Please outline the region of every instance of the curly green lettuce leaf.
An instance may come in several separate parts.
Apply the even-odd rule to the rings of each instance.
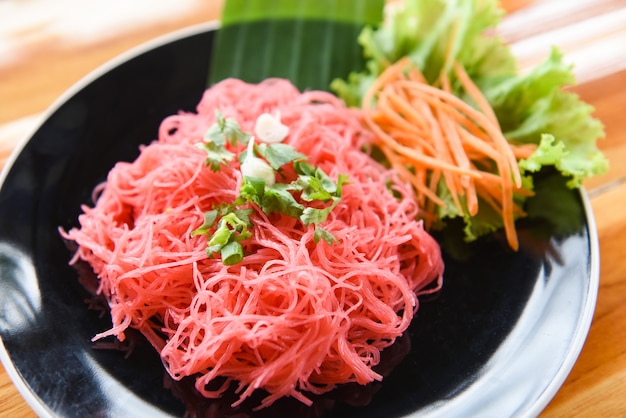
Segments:
[[[575,82],[571,66],[564,63],[561,54],[554,48],[548,59],[531,71],[523,75],[508,77],[497,83],[481,85],[481,89],[493,107],[506,138],[517,143],[532,143],[540,146],[527,162],[519,162],[527,171],[538,172],[542,166],[555,166],[564,176],[569,178],[567,185],[571,187],[579,187],[585,178],[604,173],[608,168],[608,161],[597,146],[597,140],[605,136],[602,123],[593,117],[593,107],[580,100],[576,94],[562,89]]]
[[[461,63],[472,78],[495,78],[516,73],[515,59],[501,38],[487,33],[499,23],[503,13],[496,0],[477,1],[473,0],[407,0],[396,4],[387,13],[385,23],[379,28],[368,26],[362,31],[359,39],[364,55],[368,60],[364,71],[351,73],[347,80],[334,80],[330,87],[350,105],[358,106],[364,93],[376,78],[391,64],[406,56],[410,57],[423,72],[429,82],[433,83],[442,71],[450,72],[453,61]]]

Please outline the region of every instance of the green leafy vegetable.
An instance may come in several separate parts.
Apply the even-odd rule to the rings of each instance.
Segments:
[[[259,205],[264,212],[268,214],[275,213],[281,213],[296,219],[299,218],[305,207],[299,203],[291,192],[295,188],[290,184],[286,184],[279,183],[265,187],[258,197]]]
[[[550,183],[557,187],[579,187],[585,178],[606,172],[609,164],[597,146],[597,141],[604,136],[602,123],[592,117],[593,108],[564,89],[575,82],[571,67],[563,62],[561,54],[554,48],[544,63],[521,75],[517,70],[516,61],[509,47],[493,32],[503,15],[496,0],[405,0],[389,13],[385,22],[379,28],[369,27],[364,29],[359,38],[367,61],[367,65],[344,79],[334,80],[330,87],[349,104],[359,106],[365,92],[376,78],[391,64],[408,55],[432,85],[443,72],[451,81],[452,92],[472,105],[451,69],[454,62],[459,63],[480,89],[494,110],[506,138],[518,144],[538,144],[537,150],[531,157],[519,162],[524,177],[523,182],[531,191],[534,183],[532,178],[547,167],[554,167],[567,181]],[[440,228],[454,224],[445,220],[462,218],[465,239],[470,241],[501,228],[503,223],[498,213],[479,200],[479,213],[472,217],[465,209],[461,214],[453,206],[439,207]],[[450,201],[450,194],[442,180],[438,186],[438,195],[444,201]],[[534,199],[515,195],[515,203],[522,208]],[[555,195],[563,194],[555,189]]]
[[[224,118],[220,111],[216,109],[216,123],[210,127],[205,136],[206,139],[212,142],[216,142],[222,145],[226,142],[234,146],[238,143],[247,144],[250,134],[242,131],[234,118]]]
[[[608,168],[608,162],[595,143],[604,136],[603,124],[592,117],[593,107],[580,100],[574,93],[566,91],[562,88],[575,82],[570,66],[563,63],[561,54],[554,48],[549,58],[543,63],[528,73],[504,78],[495,83],[481,83],[482,90],[493,107],[507,139],[520,143],[531,143],[540,145],[535,154],[531,158],[536,165],[554,165],[566,177],[570,178],[567,184],[571,187],[579,187],[585,178],[604,173]],[[561,150],[546,151],[555,146]],[[546,157],[546,153],[553,156],[552,160]],[[552,135],[552,141],[544,135]]]
[[[270,165],[275,170],[279,170],[282,166],[294,161],[307,159],[305,155],[298,152],[292,147],[286,144],[278,143],[267,145],[262,143],[256,147],[256,151],[264,158],[265,158]]]
[[[192,236],[201,235],[208,235],[207,252],[209,256],[219,253],[225,266],[239,263],[244,257],[241,241],[252,236],[250,230],[253,226],[249,216],[255,211],[248,205],[254,204],[267,214],[278,213],[300,220],[305,225],[315,225],[314,241],[323,240],[330,244],[337,241],[333,235],[319,226],[341,200],[342,188],[347,181],[347,176],[339,175],[336,183],[320,168],[305,161],[306,156],[298,152],[291,146],[281,143],[256,145],[249,134],[241,131],[238,124],[233,119],[225,119],[217,112],[217,122],[208,131],[202,147],[209,155],[206,163],[216,172],[225,161],[216,158],[226,153],[234,155],[225,149],[226,142],[234,147],[239,143],[248,144],[247,149],[240,154],[239,159],[244,162],[249,158],[258,158],[255,153],[266,159],[272,169],[278,172],[285,165],[292,164],[297,178],[289,183],[274,182],[270,185],[262,178],[244,175],[238,196],[232,204],[223,203],[206,212],[203,224],[192,232]]]
[[[279,213],[298,219],[305,225],[322,223],[327,219],[328,215],[340,201],[343,186],[347,181],[347,176],[339,175],[337,183],[333,182],[321,169],[303,161],[294,161],[294,171],[298,175],[297,179],[289,183],[276,183],[272,185],[267,185],[260,179],[248,177],[244,178],[239,197],[235,201],[234,206],[241,205],[251,202],[260,207],[266,214]],[[301,200],[308,203],[315,202],[322,203],[331,202],[331,204],[322,208],[309,206],[299,203],[296,198],[296,194],[300,195]]]
[[[380,28],[366,27],[359,36],[359,42],[362,46],[364,55],[368,60],[364,71],[356,71],[350,74],[347,82],[340,79],[334,80],[330,86],[349,104],[356,106],[360,104],[362,96],[376,78],[391,64],[406,56],[410,57],[423,72],[427,79],[432,85],[443,70],[449,73],[453,62],[458,61],[473,79],[482,78],[496,79],[501,76],[514,74],[516,69],[515,59],[500,38],[486,34],[487,30],[496,26],[504,13],[497,7],[497,0],[406,0],[397,3],[395,8],[390,8],[386,21]]]
[[[210,167],[212,171],[219,171],[221,165],[226,163],[234,158],[234,154],[226,149],[224,146],[213,142],[203,142],[198,144],[198,147],[204,150],[207,154],[206,165]]]
[[[558,171],[549,167],[538,174],[535,189],[535,198],[529,199],[525,207],[528,220],[532,222],[531,230],[534,235],[546,238],[565,236],[580,231],[585,219],[583,207],[580,203],[580,195],[574,190],[566,186],[567,178],[560,175]]]
[[[204,141],[197,145],[207,153],[206,165],[210,167],[212,171],[219,171],[221,165],[233,160],[234,154],[230,151],[226,149],[226,143],[234,146],[239,142],[245,144],[249,141],[250,135],[242,131],[236,121],[231,118],[224,118],[220,111],[216,109],[216,116],[217,122],[209,128],[204,137]]]
[[[316,226],[314,233],[314,242],[318,244],[320,240],[324,240],[326,242],[330,245],[331,245],[337,242],[337,238],[329,232],[318,226]]]

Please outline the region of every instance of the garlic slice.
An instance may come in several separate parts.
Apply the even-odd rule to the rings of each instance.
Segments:
[[[278,112],[274,115],[265,112],[257,118],[254,130],[256,135],[260,141],[271,144],[281,142],[285,139],[289,132],[289,128],[285,125],[281,123],[280,117],[280,113]]]
[[[275,171],[268,163],[254,155],[254,144],[255,138],[251,137],[249,140],[246,156],[240,167],[243,176],[259,178],[264,179],[266,186],[272,186],[275,182]]]

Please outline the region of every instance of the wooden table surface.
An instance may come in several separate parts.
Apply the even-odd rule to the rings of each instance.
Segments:
[[[599,143],[612,164],[606,175],[589,180],[586,185],[596,219],[601,253],[601,278],[596,310],[588,337],[578,360],[564,384],[542,414],[546,417],[626,417],[626,304],[623,300],[626,295],[626,180],[626,68],[626,0],[513,0],[505,5],[510,11],[499,31],[511,44],[523,68],[535,64],[549,53],[550,45],[557,44],[575,66],[579,84],[572,89],[596,108],[596,116],[604,122],[607,136]],[[114,1],[42,0],[2,0],[0,4],[0,167],[19,141],[39,122],[42,113],[60,94],[92,70],[120,53],[159,35],[216,18],[221,8],[221,0],[138,0],[131,2]],[[0,365],[0,416],[30,417],[36,416],[20,395],[4,370]]]

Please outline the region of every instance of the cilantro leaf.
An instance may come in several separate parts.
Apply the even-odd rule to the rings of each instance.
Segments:
[[[332,194],[324,188],[321,180],[315,177],[302,175],[298,177],[298,182],[302,187],[302,199],[308,202],[315,200],[326,202],[332,198]]]
[[[216,123],[210,126],[204,136],[204,141],[196,145],[207,153],[206,165],[209,166],[212,171],[216,172],[220,170],[221,165],[231,161],[234,159],[235,154],[225,148],[227,143],[232,146],[236,146],[238,142],[245,144],[249,141],[250,135],[242,131],[239,127],[238,123],[233,118],[224,118],[220,111],[216,109]]]
[[[325,208],[315,208],[309,207],[305,208],[300,218],[304,225],[316,224],[316,225],[325,221],[332,210],[337,206],[341,199],[340,197],[332,197],[333,203]]]
[[[305,208],[302,204],[298,203],[292,193],[293,187],[291,184],[285,184],[277,183],[272,186],[266,187],[261,207],[265,213],[281,213],[294,218],[299,218]]]
[[[251,135],[241,130],[237,121],[233,118],[224,118],[221,112],[217,108],[215,112],[216,116],[216,123],[210,127],[205,136],[205,140],[215,143],[222,146],[227,142],[235,147],[238,143],[247,144]]]
[[[270,145],[264,144],[260,144],[255,148],[259,154],[267,160],[267,161],[274,170],[279,170],[282,166],[297,160],[307,159],[305,155],[296,151],[292,146],[281,143],[275,143]]]
[[[222,146],[217,144],[213,142],[203,142],[196,145],[207,153],[206,164],[212,171],[216,172],[220,170],[221,165],[233,160],[234,154]]]
[[[253,226],[250,217],[254,212],[254,210],[250,208],[235,208],[237,209],[232,209],[232,211],[239,220],[246,224],[249,229]]]
[[[315,176],[315,173],[316,167],[309,163],[305,161],[297,161],[295,162],[294,163],[294,169],[297,174],[302,175],[311,176]]]
[[[303,199],[308,201],[315,200],[327,201],[338,192],[338,185],[320,168],[303,161],[298,161],[294,163],[294,168],[299,177],[298,183],[303,186]],[[345,175],[342,181],[345,181]]]
[[[319,224],[323,222],[327,219],[328,215],[333,208],[330,206],[325,208],[319,209],[318,208],[306,207],[303,211],[300,219],[304,225]]]
[[[235,200],[234,205],[241,205],[247,202],[251,202],[256,204],[257,206],[261,206],[261,201],[263,197],[265,189],[265,180],[258,178],[245,176],[240,188],[239,197]]]
[[[218,210],[215,209],[205,212],[204,217],[204,223],[198,228],[191,233],[192,236],[203,234],[207,234],[209,229],[212,228],[216,221],[219,214]]]
[[[331,245],[337,242],[338,242],[338,240],[333,234],[322,228],[318,226],[316,226],[314,233],[314,242],[318,244],[320,240],[324,240],[326,242]]]

